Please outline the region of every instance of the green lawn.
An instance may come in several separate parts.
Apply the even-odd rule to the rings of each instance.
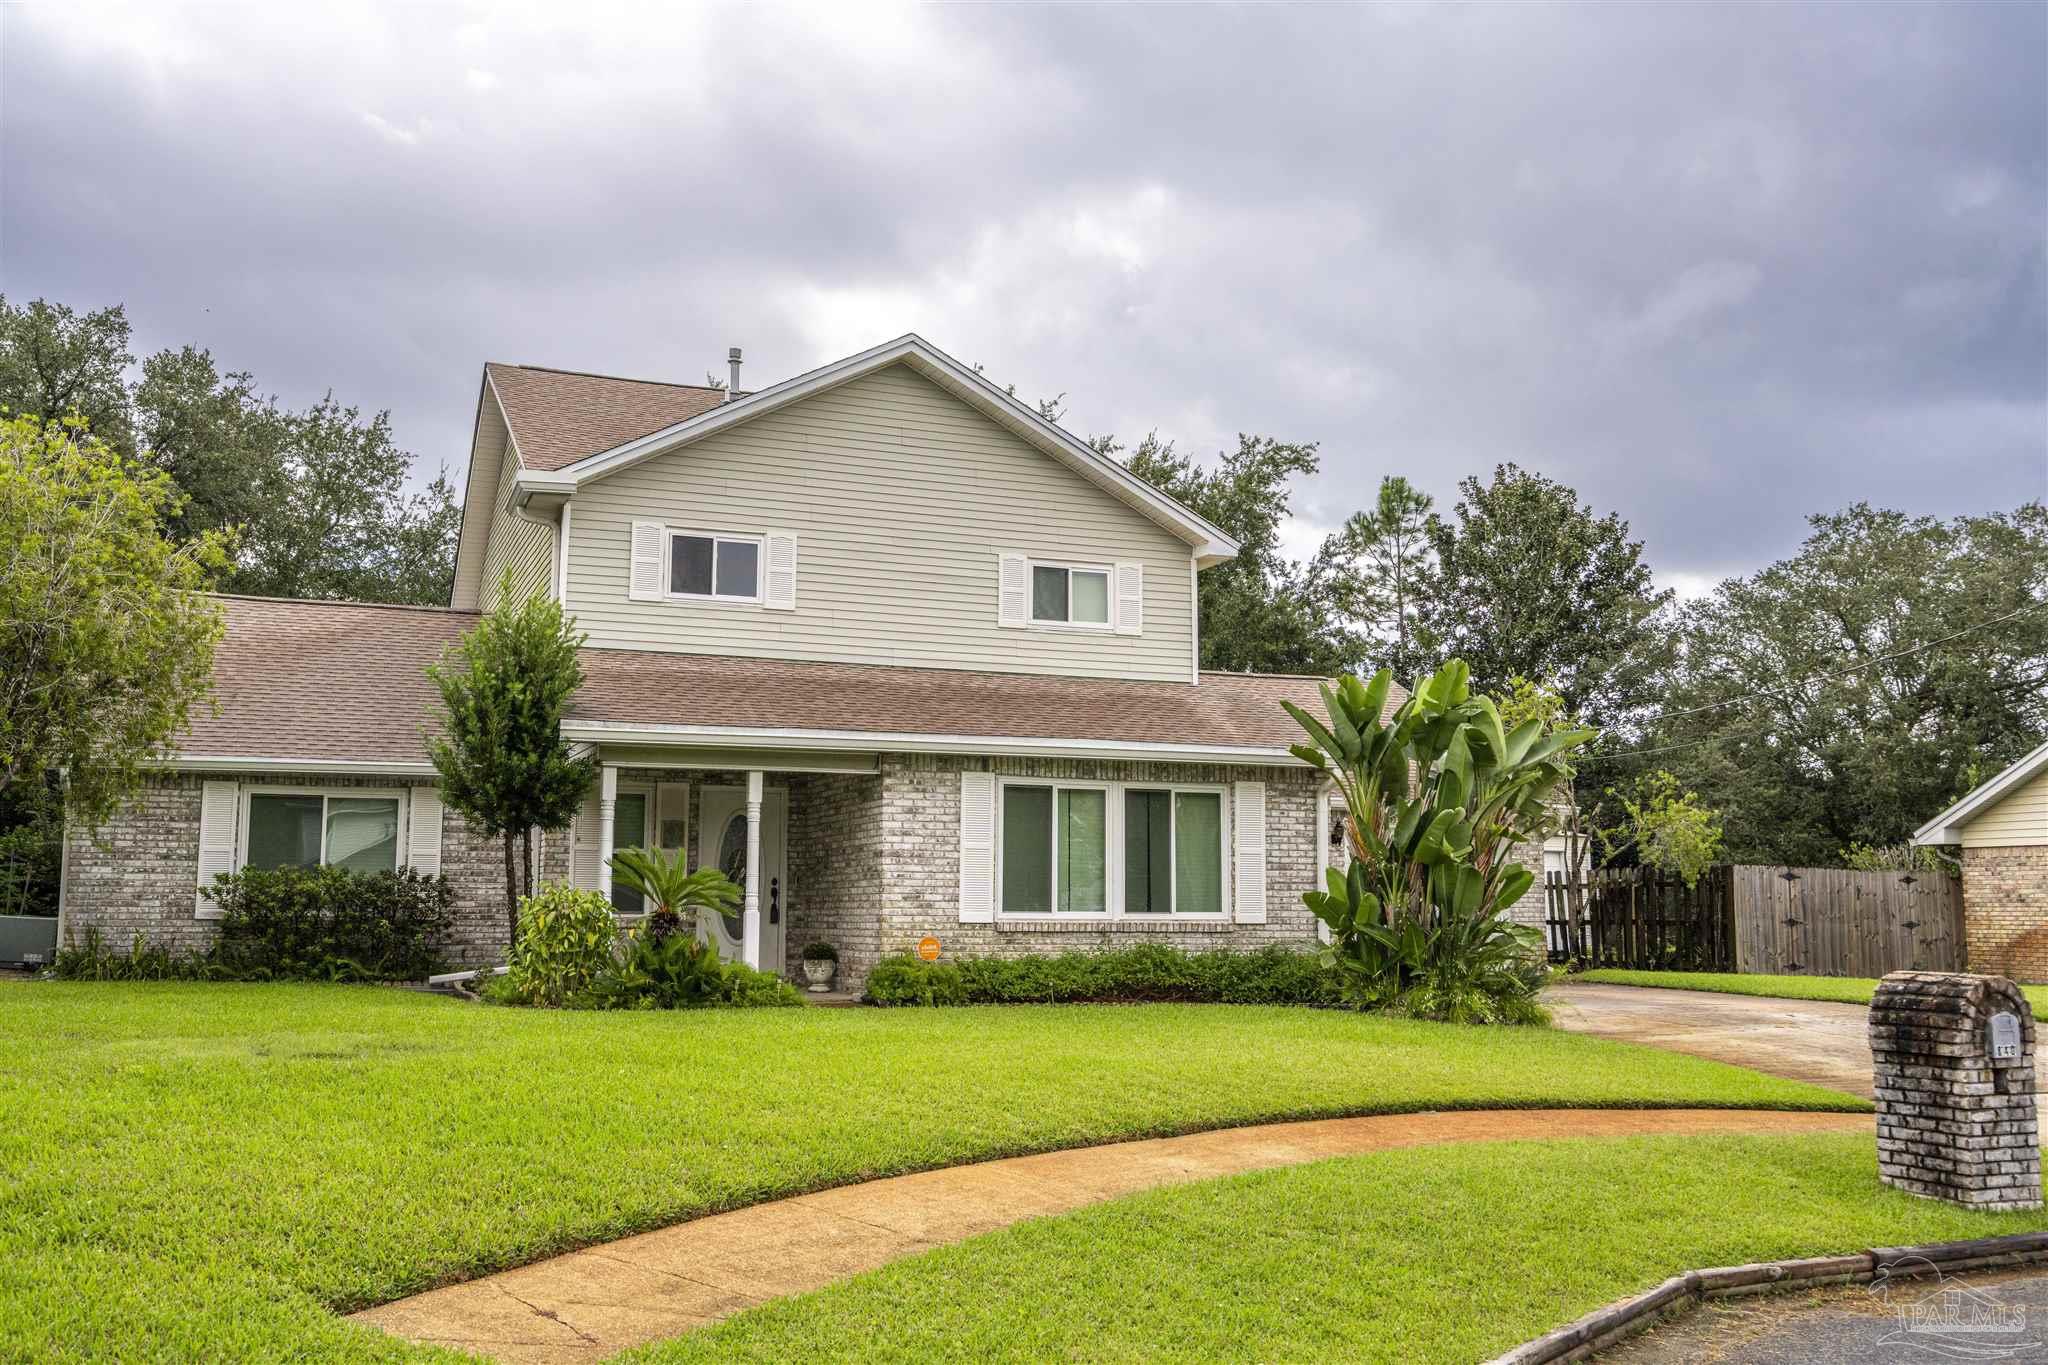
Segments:
[[[1472,1363],[1684,1269],[2044,1229],[2048,1214],[1975,1214],[1878,1187],[1872,1138],[1831,1134],[1799,1137],[1647,1138],[1396,1150],[1157,1191],[1004,1230],[900,1262],[812,1294],[780,1301],[623,1358],[641,1365],[806,1359],[931,1360],[1310,1360]]]
[[[1868,1004],[1878,984],[1875,979],[1781,975],[1596,969],[1577,974],[1571,980],[1602,984],[1651,987],[1782,998]],[[2037,1019],[2048,1020],[2048,985],[2022,985]]]
[[[409,1349],[330,1314],[714,1210],[868,1177],[1053,1147],[1291,1117],[1469,1107],[1703,1105],[1862,1109],[1851,1097],[1696,1059],[1541,1029],[1469,1029],[1300,1009],[1179,1006],[584,1014],[493,1009],[375,987],[26,984],[0,993],[0,1359],[401,1358]]]

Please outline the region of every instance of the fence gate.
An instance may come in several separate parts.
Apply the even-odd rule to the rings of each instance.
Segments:
[[[1736,971],[1826,976],[1879,977],[1896,970],[1961,970],[1964,961],[1960,882],[1943,873],[1858,872],[1845,869],[1735,866]]]

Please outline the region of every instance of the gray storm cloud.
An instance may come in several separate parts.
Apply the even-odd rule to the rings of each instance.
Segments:
[[[391,411],[402,443],[461,472],[479,365],[492,358],[696,381],[738,343],[758,384],[911,329],[1034,397],[1064,391],[1076,430],[1166,434],[1204,450],[1245,429],[1323,443],[1325,471],[1299,499],[1306,524],[1335,522],[1393,471],[1446,498],[1459,478],[1510,458],[1564,480],[1631,520],[1661,575],[1694,581],[1755,566],[1797,543],[1803,514],[1862,498],[1940,515],[2012,506],[2048,490],[2048,8],[2030,5],[1682,7],[1558,7],[607,10],[15,7],[0,12],[0,286],[10,296],[128,304],[143,349],[194,340],[299,403],[324,392]]]

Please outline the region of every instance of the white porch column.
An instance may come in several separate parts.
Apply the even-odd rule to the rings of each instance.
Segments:
[[[742,960],[750,967],[761,970],[762,938],[760,895],[761,818],[764,795],[764,773],[760,770],[748,770],[747,775],[746,798],[746,873],[743,904]]]
[[[606,764],[601,766],[600,786],[598,848],[598,890],[609,904],[612,890],[612,874],[610,862],[614,847],[615,809],[617,793],[618,769],[616,765]]]

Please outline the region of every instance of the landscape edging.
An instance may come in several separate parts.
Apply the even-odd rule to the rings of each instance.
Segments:
[[[1934,1271],[1943,1272],[2048,1262],[2048,1231],[1908,1247],[1878,1248],[1845,1255],[1692,1270],[1669,1278],[1651,1290],[1616,1301],[1495,1358],[1486,1365],[1549,1365],[1553,1362],[1580,1360],[1643,1330],[1667,1315],[1693,1308],[1706,1299],[1873,1280],[1883,1271],[1910,1278]]]

